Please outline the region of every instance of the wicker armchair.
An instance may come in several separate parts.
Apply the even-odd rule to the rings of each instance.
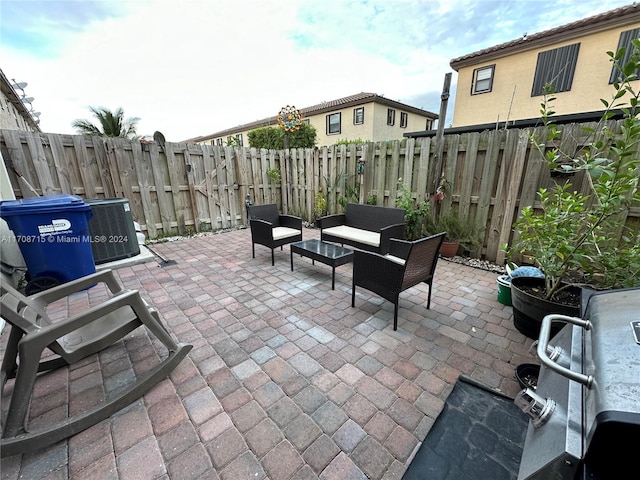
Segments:
[[[389,253],[385,255],[359,250],[354,250],[352,292],[352,307],[355,307],[355,298],[356,286],[362,287],[379,295],[385,299],[394,303],[394,330],[397,330],[397,323],[399,296],[401,292],[421,282],[428,283],[429,289],[427,308],[430,308],[432,282],[439,254],[439,250],[446,233],[444,232],[414,241],[391,239]]]
[[[264,205],[248,205],[247,208],[252,238],[252,257],[255,258],[255,244],[259,244],[267,247],[271,249],[271,255],[272,265],[274,265],[274,249],[284,245],[302,240],[302,221],[300,217],[279,214],[276,204],[268,204]]]

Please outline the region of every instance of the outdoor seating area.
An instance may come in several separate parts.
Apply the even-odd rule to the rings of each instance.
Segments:
[[[401,479],[437,418],[461,374],[513,398],[520,389],[513,373],[517,365],[532,361],[531,340],[514,328],[511,309],[497,301],[495,273],[440,259],[434,277],[403,287],[394,331],[395,306],[366,288],[353,290],[354,263],[346,262],[336,269],[307,260],[274,262],[272,249],[254,249],[251,229],[245,228],[158,243],[153,246],[169,263],[150,262],[121,267],[112,272],[124,289],[139,290],[141,298],[158,311],[165,327],[178,344],[192,345],[192,350],[157,384],[134,402],[81,432],[33,453],[3,457],[1,479],[86,478],[253,479]],[[140,327],[108,347],[66,367],[38,376],[32,390],[29,417],[35,425],[75,412],[100,392],[110,392],[124,381],[136,378],[150,351],[164,346]],[[49,312],[52,322],[59,322],[105,300],[103,290],[94,288],[73,294]],[[303,228],[300,238],[320,240],[320,229]],[[0,343],[3,357],[11,343],[6,325]]]

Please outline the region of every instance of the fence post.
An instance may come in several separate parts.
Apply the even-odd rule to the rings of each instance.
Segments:
[[[445,78],[441,98],[441,103],[438,121],[438,126],[436,136],[436,167],[434,180],[433,193],[435,194],[440,184],[442,174],[444,145],[443,141],[447,107],[448,103],[451,79],[452,74],[450,72],[445,74]]]

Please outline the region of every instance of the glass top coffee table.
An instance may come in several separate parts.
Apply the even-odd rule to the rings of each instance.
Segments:
[[[312,263],[317,260],[319,262],[332,267],[332,289],[335,290],[335,267],[351,262],[353,259],[353,250],[329,243],[313,239],[292,243],[290,244],[291,256],[291,271],[293,271],[293,257],[294,253],[312,259]]]

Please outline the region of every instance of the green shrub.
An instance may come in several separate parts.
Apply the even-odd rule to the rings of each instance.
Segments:
[[[270,168],[268,168],[266,173],[271,183],[275,184],[279,184],[281,181],[281,175],[280,170],[274,167]]]
[[[262,127],[251,131],[247,134],[250,146],[255,148],[276,149],[283,149],[283,131],[278,127]]]
[[[314,214],[316,220],[328,214],[328,208],[326,196],[322,191],[316,193],[315,197],[314,206]]]
[[[358,139],[341,139],[336,142],[335,145],[344,145],[357,144],[368,143],[368,141],[360,138],[356,138]]]
[[[284,137],[285,133],[283,129],[279,127],[261,127],[250,131],[247,134],[250,146],[254,148],[260,148],[280,150],[284,148]],[[313,148],[316,143],[317,133],[314,127],[304,122],[299,129],[293,132],[289,132],[289,148]]]
[[[419,202],[413,199],[410,188],[403,183],[401,179],[398,180],[398,196],[396,199],[396,206],[405,210],[405,239],[410,240],[415,240],[427,236],[429,228],[430,210],[430,204],[425,201]]]

